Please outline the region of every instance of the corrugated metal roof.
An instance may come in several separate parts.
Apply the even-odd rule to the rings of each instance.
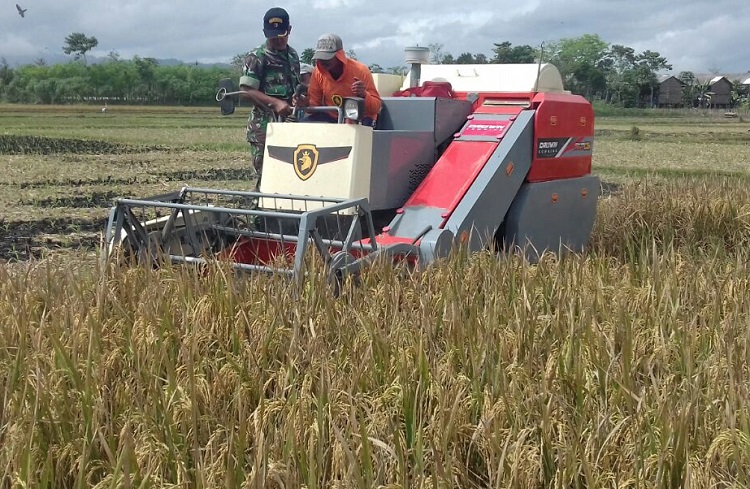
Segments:
[[[723,78],[727,79],[730,82],[741,81],[739,82],[746,85],[750,84],[750,73],[730,73],[721,75],[701,73],[693,73],[695,82],[700,84],[707,83],[711,84],[715,83]],[[664,74],[658,75],[658,80],[660,83],[674,75]]]
[[[657,77],[658,82],[661,83],[669,79],[670,78],[674,77],[674,75],[662,74]]]

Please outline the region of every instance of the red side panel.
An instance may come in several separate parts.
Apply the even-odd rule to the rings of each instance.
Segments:
[[[463,196],[496,148],[499,142],[487,141],[454,141],[448,147],[429,173],[405,204],[404,208],[412,206],[425,206],[453,210]]]
[[[584,98],[579,95],[540,93],[533,98],[533,105],[536,109],[533,158],[527,181],[535,182],[577,177],[589,174],[591,169],[594,129],[594,113],[591,104]]]
[[[294,256],[296,251],[296,243],[291,243],[287,242],[283,243],[272,239],[258,238],[250,239],[242,236],[233,247],[229,248],[223,252],[221,258],[228,258],[239,263],[258,265],[269,265],[278,260],[283,256],[286,262],[290,263],[294,260]]]

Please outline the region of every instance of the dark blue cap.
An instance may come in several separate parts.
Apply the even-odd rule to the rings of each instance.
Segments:
[[[289,15],[283,8],[275,7],[268,10],[264,16],[263,25],[263,31],[266,37],[266,38],[279,37],[287,35],[289,31]]]

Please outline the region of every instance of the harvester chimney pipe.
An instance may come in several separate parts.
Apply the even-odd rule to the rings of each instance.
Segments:
[[[411,64],[410,77],[410,86],[411,88],[419,86],[421,77],[421,65],[429,62],[429,48],[416,46],[414,47],[409,47],[405,48],[405,62]]]
[[[410,88],[418,87],[420,82],[421,74],[421,64],[417,63],[413,63],[411,66],[410,75],[410,85],[409,83]]]

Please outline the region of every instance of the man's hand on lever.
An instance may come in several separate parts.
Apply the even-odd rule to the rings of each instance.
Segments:
[[[298,108],[303,108],[308,106],[307,92],[306,87],[301,84],[297,86],[293,95],[292,102],[293,105]]]
[[[285,101],[280,99],[276,99],[271,103],[270,107],[273,111],[281,117],[286,117],[292,114],[293,110],[292,106],[291,106]]]
[[[355,97],[365,98],[365,83],[358,78],[355,77],[353,82],[351,86],[351,89]]]

